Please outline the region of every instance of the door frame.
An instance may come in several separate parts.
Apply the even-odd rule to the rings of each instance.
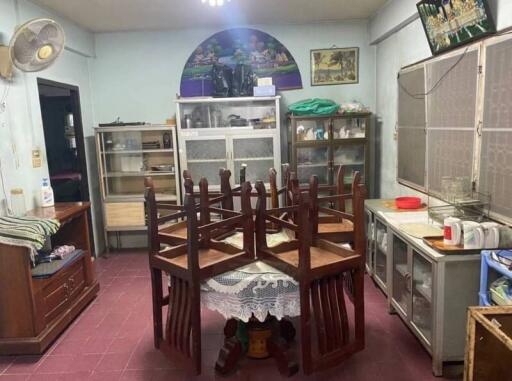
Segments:
[[[79,87],[77,86],[37,77],[38,93],[40,85],[69,90],[73,110],[74,126],[77,145],[77,149],[79,158],[80,166],[82,168],[80,189],[83,201],[90,201],[89,187],[85,145],[85,139],[83,130],[82,115],[81,108]]]

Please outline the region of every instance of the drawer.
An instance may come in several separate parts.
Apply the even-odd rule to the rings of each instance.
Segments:
[[[145,226],[145,217],[144,202],[129,202],[127,203],[123,202],[121,203],[105,203],[105,218],[107,227],[132,226]]]
[[[43,297],[45,322],[47,324],[57,317],[68,308],[69,304],[81,293],[85,286],[85,270],[83,264],[84,260],[83,256],[78,258],[76,262],[64,269],[52,277],[50,281],[43,290]]]

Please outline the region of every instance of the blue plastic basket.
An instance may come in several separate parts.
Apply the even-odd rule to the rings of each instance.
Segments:
[[[480,286],[479,297],[481,306],[490,306],[491,304],[489,293],[489,269],[493,269],[503,276],[507,277],[507,278],[512,280],[512,271],[507,270],[501,265],[497,262],[492,259],[491,256],[492,251],[482,251],[481,260],[481,267]],[[498,253],[502,256],[512,259],[512,251],[508,250],[501,250],[499,251],[493,251]]]

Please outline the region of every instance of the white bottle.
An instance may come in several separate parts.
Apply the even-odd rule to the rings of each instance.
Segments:
[[[50,185],[48,178],[43,178],[43,182],[41,190],[41,206],[44,207],[49,207],[54,206],[54,195],[53,190]]]

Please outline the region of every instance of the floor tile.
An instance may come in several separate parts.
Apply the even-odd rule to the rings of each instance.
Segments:
[[[40,366],[43,361],[42,356],[19,356],[4,370],[4,374],[12,375],[13,374],[31,374]]]
[[[152,322],[151,289],[146,253],[123,251],[123,253],[111,255],[108,259],[99,258],[94,264],[102,287],[99,296],[66,331],[47,352],[45,357],[35,356],[0,357],[0,381],[42,381],[46,380],[57,381],[174,381],[208,381],[212,380],[269,381],[281,379],[273,360],[243,360],[235,373],[225,377],[215,375],[214,364],[223,341],[224,318],[216,312],[202,310],[203,374],[198,377],[191,375],[179,360],[170,360],[154,348]],[[365,278],[366,349],[351,357],[333,369],[306,377],[300,373],[287,380],[332,381],[442,381],[446,378],[433,378],[431,370],[431,357],[397,316],[388,314],[386,298],[370,279]],[[292,349],[297,352],[298,343]]]

